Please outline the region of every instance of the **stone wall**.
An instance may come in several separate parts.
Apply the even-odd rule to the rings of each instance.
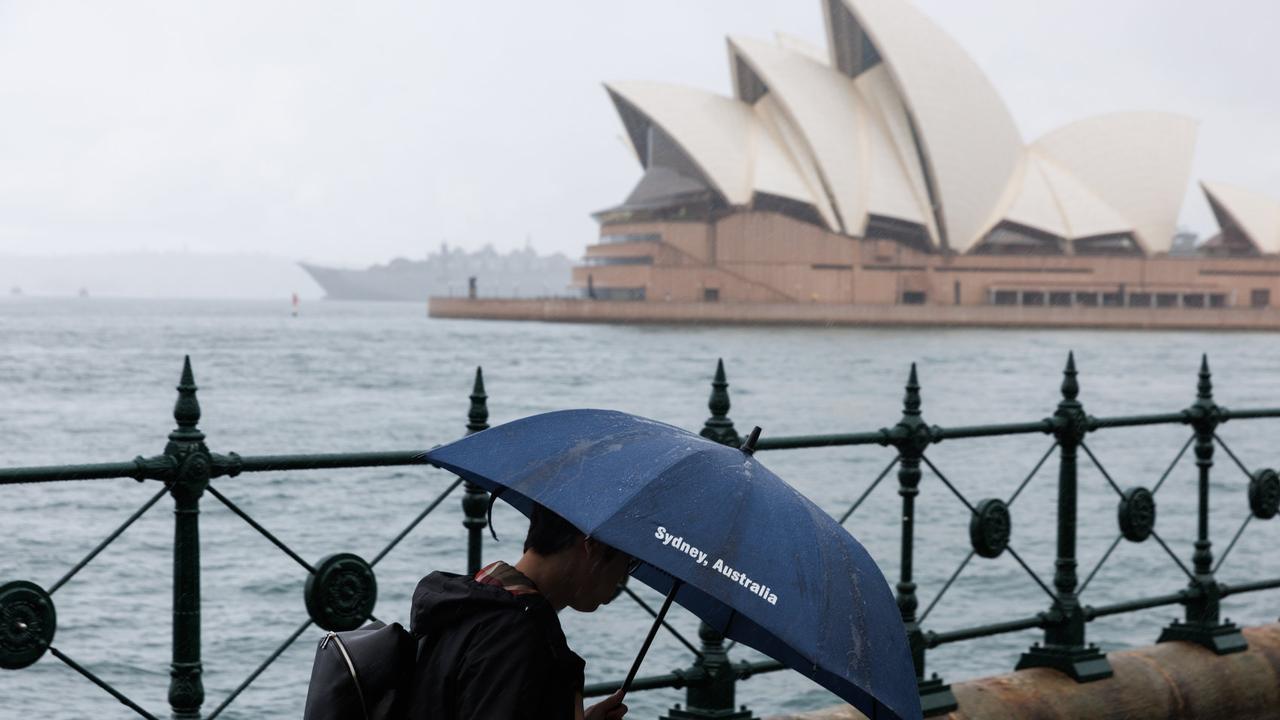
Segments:
[[[1112,678],[1080,685],[1057,671],[1041,668],[1017,671],[1010,674],[952,684],[960,709],[943,717],[953,720],[1065,720],[1069,719],[1110,720],[1272,720],[1280,717],[1280,623],[1243,629],[1250,648],[1245,652],[1219,656],[1199,646],[1179,641],[1107,654],[1115,674]],[[774,716],[765,720],[866,720],[866,716],[846,705],[802,714]]]
[[[518,299],[477,299],[432,297],[429,306],[430,317],[569,322],[755,324],[881,326],[1014,327],[1271,330],[1280,329],[1280,309],[1227,308],[1223,309],[1165,308],[1106,308],[969,305],[843,305],[822,303],[780,302],[737,303],[733,302],[666,302],[660,299],[638,302],[596,301],[573,299],[522,300]]]

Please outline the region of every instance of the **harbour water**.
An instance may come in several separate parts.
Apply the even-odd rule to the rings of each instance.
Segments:
[[[1076,351],[1085,410],[1096,416],[1177,410],[1193,401],[1200,352],[1211,356],[1217,402],[1227,406],[1280,406],[1280,334],[1258,333],[617,326],[428,320],[418,304],[312,302],[291,318],[287,302],[8,298],[0,301],[0,466],[121,461],[163,450],[183,354],[192,357],[210,450],[254,454],[427,448],[462,435],[474,368],[483,364],[493,424],[542,411],[575,407],[616,408],[697,430],[707,416],[708,384],[718,356],[725,359],[737,427],[761,426],[766,436],[871,430],[897,422],[909,362],[918,362],[927,422],[944,425],[1036,420],[1053,413],[1067,350]],[[165,713],[170,641],[172,514],[164,499],[57,594],[57,647],[160,716]],[[211,709],[303,620],[303,570],[208,495],[201,515],[206,709]],[[413,468],[248,475],[215,481],[218,488],[309,560],[348,550],[369,558],[452,479],[439,470]],[[25,578],[47,587],[156,491],[122,479],[0,488],[0,581]],[[1007,555],[972,563],[927,620],[938,631],[1032,614],[1049,606],[1043,590]],[[462,571],[466,556],[459,497],[449,500],[378,566],[380,619],[405,621],[413,584],[430,569]],[[30,669],[0,672],[0,717],[132,717],[130,712],[48,655]],[[843,512],[893,456],[886,448],[761,452],[761,460],[834,515]],[[938,444],[928,455],[970,499],[1008,496],[1052,443],[1046,436]],[[968,551],[968,512],[935,478],[927,475],[917,505],[917,580],[924,608]],[[587,659],[587,682],[621,678],[649,625],[645,612],[624,597],[593,614],[562,613],[569,644]],[[1098,432],[1089,445],[1121,486],[1154,484],[1190,433],[1183,427]],[[1089,587],[1083,602],[1098,604],[1180,589],[1186,578],[1156,542],[1122,545]],[[317,629],[282,655],[222,717],[283,718],[300,716]],[[1053,575],[1056,464],[1050,460],[1013,507],[1013,545],[1046,583]],[[928,668],[951,681],[1007,671],[1039,634],[1025,632],[931,650]],[[1082,577],[1116,536],[1116,497],[1099,473],[1082,460],[1079,553]],[[899,500],[890,477],[847,523],[892,580],[898,573]],[[1188,565],[1195,528],[1194,462],[1184,457],[1160,494],[1157,529]],[[834,698],[796,673],[756,676],[738,685],[738,700],[760,714],[825,706]],[[1277,574],[1280,522],[1253,522],[1221,569],[1224,583]],[[1248,512],[1245,476],[1220,452],[1213,480],[1212,537],[1220,553]],[[1092,622],[1089,638],[1107,650],[1150,644],[1179,609],[1165,608]],[[1250,468],[1276,465],[1275,421],[1235,421],[1221,428],[1221,436]],[[493,515],[500,543],[486,543],[485,560],[518,558],[526,524],[500,502]],[[1230,597],[1224,613],[1242,625],[1275,620],[1276,593]],[[663,673],[690,663],[686,650],[660,634],[640,674]],[[683,697],[679,690],[630,695],[631,717],[652,718]],[[677,608],[673,624],[696,642],[697,622]],[[735,647],[733,659],[759,659],[756,653]]]

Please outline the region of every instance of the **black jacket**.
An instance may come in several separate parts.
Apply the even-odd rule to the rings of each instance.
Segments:
[[[540,594],[513,595],[500,587],[478,583],[470,577],[436,571],[421,579],[414,593],[410,629],[415,636],[426,636],[429,643],[414,667],[407,718],[419,720],[573,720],[575,713],[575,694],[582,689],[584,661],[569,649],[555,611]]]

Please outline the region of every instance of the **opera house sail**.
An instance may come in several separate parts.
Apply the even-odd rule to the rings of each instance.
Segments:
[[[1081,325],[1147,327],[1280,327],[1280,201],[1224,183],[1201,183],[1222,232],[1202,244],[1189,246],[1177,226],[1196,144],[1197,121],[1172,113],[1125,112],[1080,119],[1029,142],[1023,138],[1001,96],[961,46],[907,0],[819,0],[825,21],[825,48],[783,34],[770,41],[740,37],[726,39],[732,97],[663,82],[610,82],[604,85],[643,172],[623,202],[594,214],[601,232],[572,274],[583,301],[539,308],[440,306],[439,315],[588,320],[802,321],[859,323]]]

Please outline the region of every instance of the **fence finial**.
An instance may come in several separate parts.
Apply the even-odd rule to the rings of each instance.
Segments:
[[[1077,374],[1073,351],[1069,351],[1065,368],[1063,373],[1064,377],[1061,387],[1061,392],[1064,399],[1069,400],[1076,400],[1079,393],[1079,385],[1077,379]]]
[[[173,415],[178,427],[168,436],[170,441],[202,441],[206,436],[196,427],[201,416],[201,410],[196,394],[198,389],[195,383],[189,355],[185,356],[179,384],[175,388],[178,392],[178,397],[175,403]]]
[[[705,421],[701,436],[720,443],[737,447],[741,445],[741,440],[734,427],[732,420],[727,416],[731,405],[723,359],[717,360],[717,366],[708,403],[711,416]]]
[[[904,416],[917,417],[921,415],[921,396],[916,363],[912,362],[910,367],[909,376],[905,388],[903,411]]]
[[[489,428],[488,420],[489,414],[487,406],[487,396],[484,385],[482,367],[477,366],[472,392],[469,397],[471,403],[468,415],[468,422],[466,428],[469,434],[481,431]]]
[[[1198,375],[1197,392],[1197,400],[1211,405],[1213,401],[1211,374],[1206,354],[1202,354],[1202,359]]]

